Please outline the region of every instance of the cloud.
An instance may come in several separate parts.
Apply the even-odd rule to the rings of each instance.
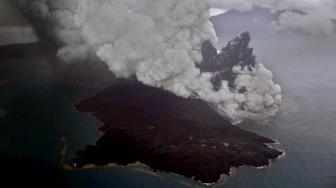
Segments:
[[[273,116],[279,109],[281,100],[280,87],[273,82],[272,74],[265,67],[260,64],[251,70],[236,70],[238,77],[236,81],[237,86],[247,88],[248,93],[243,95],[237,90],[232,90],[225,81],[219,91],[215,91],[211,82],[212,73],[203,73],[195,66],[202,61],[200,49],[202,44],[205,40],[215,41],[216,37],[212,25],[209,21],[209,5],[207,1],[201,0],[75,0],[21,0],[22,7],[31,9],[35,15],[48,23],[46,29],[52,30],[57,39],[61,42],[61,47],[57,54],[59,58],[69,62],[84,59],[93,55],[106,63],[111,71],[119,78],[127,78],[134,76],[141,82],[148,85],[162,88],[183,97],[197,97],[207,102],[215,107],[219,113],[237,123],[245,119],[264,120]]]
[[[216,16],[222,14],[226,12],[226,10],[222,9],[214,8],[210,8],[209,10],[210,16]]]
[[[335,34],[336,29],[335,24],[332,20],[319,12],[315,12],[307,14],[300,14],[293,12],[285,12],[281,14],[280,13],[279,19],[277,22],[273,23],[276,30],[283,31],[291,30],[313,35],[327,35],[327,36]]]
[[[244,11],[250,10],[255,7],[259,7],[268,8],[278,13],[280,18],[272,24],[276,30],[285,31],[299,31],[307,34],[316,35],[325,35],[327,36],[334,35],[336,31],[336,26],[335,21],[332,20],[336,18],[336,1],[332,0],[233,0],[226,1],[220,0],[209,0],[212,7],[216,8],[220,8],[228,10],[233,9]]]
[[[227,10],[233,9],[241,11],[245,11],[250,10],[253,8],[253,3],[251,1],[247,0],[209,0],[211,7],[215,8],[219,8]]]

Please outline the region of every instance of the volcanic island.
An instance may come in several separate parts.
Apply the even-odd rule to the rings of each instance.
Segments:
[[[92,114],[104,124],[99,130],[103,133],[95,145],[88,145],[84,150],[78,151],[73,163],[76,168],[81,168],[87,165],[105,166],[111,163],[122,165],[127,165],[139,162],[148,166],[155,171],[170,172],[188,177],[204,183],[213,183],[218,181],[223,174],[230,175],[230,167],[248,166],[259,167],[269,165],[269,160],[279,158],[283,153],[268,146],[276,141],[244,130],[226,120],[215,111],[205,102],[199,99],[183,98],[164,90],[144,85],[136,81],[121,80],[90,98],[81,101],[75,106],[79,112]],[[203,58],[208,54],[215,54],[204,59],[205,63],[224,62],[218,67],[227,70],[227,66],[233,66],[236,62],[255,63],[251,48],[248,48],[249,36],[247,32],[228,43],[227,47],[223,48],[221,53],[214,52],[215,48],[209,43],[205,43],[202,48]],[[217,80],[222,76],[218,75],[213,80],[214,85],[218,84]],[[232,72],[221,73],[224,75],[234,76]],[[229,60],[230,64],[224,64]],[[203,64],[202,67],[210,67]]]

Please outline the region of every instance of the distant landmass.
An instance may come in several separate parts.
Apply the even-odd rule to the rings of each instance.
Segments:
[[[278,14],[272,13],[269,9],[261,8],[254,8],[253,10],[247,11],[243,11],[243,12],[235,10],[230,10],[222,14],[216,15],[218,16],[211,17],[211,21],[213,24],[216,32],[218,36],[226,35],[235,35],[239,33],[245,32],[247,29],[252,35],[261,34],[265,35],[269,33],[270,25],[272,22],[277,20]]]

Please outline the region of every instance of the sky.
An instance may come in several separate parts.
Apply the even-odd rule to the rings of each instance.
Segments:
[[[211,16],[215,16],[225,13],[227,10],[219,8],[210,8],[209,11]]]

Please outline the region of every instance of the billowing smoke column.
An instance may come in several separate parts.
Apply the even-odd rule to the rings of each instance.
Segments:
[[[141,82],[148,85],[165,89],[183,97],[197,97],[211,104],[219,113],[237,123],[245,119],[263,121],[273,116],[278,112],[281,100],[281,89],[279,85],[274,84],[272,73],[261,64],[249,68],[237,66],[232,69],[237,75],[235,82],[235,89],[229,87],[227,81],[222,81],[221,87],[215,91],[210,80],[214,76],[212,72],[203,73],[197,66],[202,60],[200,49],[203,42],[207,40],[215,42],[216,37],[209,19],[209,4],[204,0],[32,0],[20,0],[21,6],[32,9],[35,16],[52,23],[54,33],[64,46],[58,50],[58,57],[69,62],[88,58],[93,55],[106,63],[111,71],[119,78],[128,78],[134,75]],[[238,88],[245,88],[245,93],[240,92]]]

